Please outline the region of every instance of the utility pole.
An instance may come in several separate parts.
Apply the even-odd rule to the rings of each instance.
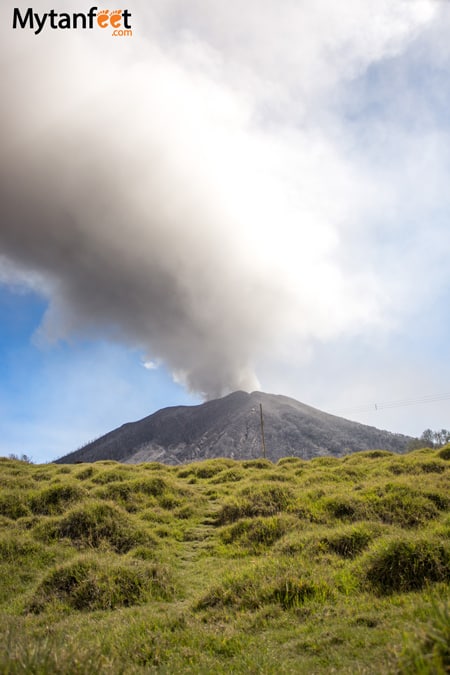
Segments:
[[[260,417],[261,431],[262,445],[263,453],[263,457],[266,458],[266,447],[265,442],[264,427],[263,412],[262,405],[260,402]]]

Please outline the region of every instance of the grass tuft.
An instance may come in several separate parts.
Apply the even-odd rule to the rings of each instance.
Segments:
[[[398,664],[400,675],[409,675],[413,673],[424,675],[444,675],[450,672],[450,604],[434,601],[432,605],[429,621],[421,633],[407,636]]]
[[[286,610],[294,609],[308,601],[316,601],[323,602],[332,597],[333,593],[326,581],[313,579],[299,570],[295,570],[292,565],[275,567],[269,562],[263,560],[261,565],[249,568],[239,573],[227,576],[220,585],[215,585],[196,603],[195,610],[201,610],[212,608],[232,608],[238,610],[255,610],[275,604]]]
[[[225,502],[217,516],[217,524],[223,524],[232,523],[243,517],[268,516],[277,514],[288,510],[289,506],[293,504],[294,500],[294,494],[290,487],[284,485],[268,484],[263,484],[244,488],[237,497]]]
[[[108,610],[120,607],[141,604],[150,598],[168,599],[173,597],[173,585],[167,570],[160,566],[147,564],[134,560],[119,563],[115,562],[98,560],[91,557],[83,557],[54,569],[46,576],[36,590],[27,610],[33,613],[40,613],[48,606],[64,606],[77,610]]]
[[[450,460],[450,444],[448,444],[439,450],[437,454],[439,458],[446,461]]]
[[[255,553],[261,552],[272,545],[288,531],[289,527],[288,521],[278,516],[270,517],[258,517],[250,519],[242,519],[230,526],[224,528],[220,533],[220,538],[223,543],[228,545],[233,544]]]
[[[113,504],[91,501],[85,503],[81,506],[74,508],[61,519],[46,521],[36,528],[37,536],[45,540],[53,540],[63,538],[67,538],[79,548],[110,548],[119,553],[123,553],[138,545],[151,543],[152,539],[151,535],[137,527],[126,514]]]
[[[278,580],[271,593],[270,598],[280,604],[282,608],[286,610],[297,608],[309,600],[315,600],[324,601],[332,597],[332,593],[330,588],[324,581],[315,581],[297,576],[299,575],[289,574]]]
[[[30,497],[30,509],[34,514],[43,515],[49,515],[63,512],[67,506],[83,499],[87,493],[83,488],[77,485],[68,484],[56,485],[40,491]]]
[[[450,578],[450,548],[448,544],[426,538],[412,537],[403,537],[380,542],[368,555],[363,565],[363,576],[369,587],[381,594],[419,590],[431,583],[440,582],[448,582]]]
[[[365,523],[343,528],[337,530],[331,534],[321,538],[319,544],[331,552],[335,553],[345,558],[354,558],[365,550],[373,540],[379,534],[380,530],[369,523]]]
[[[1,515],[13,520],[29,515],[31,512],[24,495],[16,491],[11,490],[0,493],[0,515]]]

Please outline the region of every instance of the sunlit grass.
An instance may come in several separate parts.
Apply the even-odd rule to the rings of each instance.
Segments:
[[[18,460],[0,459],[0,672],[5,673],[257,673],[449,673],[448,633],[450,565],[450,446],[438,450],[424,449],[400,456],[380,450],[353,454],[341,459],[322,457],[308,462],[291,456],[273,464],[267,460],[239,461],[219,459],[175,467],[155,463],[132,466],[109,461],[92,464],[35,466]]]

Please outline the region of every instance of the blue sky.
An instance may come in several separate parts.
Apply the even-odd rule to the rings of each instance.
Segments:
[[[2,433],[0,444],[0,455],[26,454],[38,462],[50,461],[127,421],[139,419],[166,404],[190,404],[200,402],[198,397],[188,395],[180,385],[176,385],[164,369],[147,370],[139,353],[103,340],[65,342],[49,345],[39,341],[37,333],[47,306],[46,300],[36,294],[3,285],[0,294],[0,310],[2,318],[0,333],[0,426]]]
[[[103,32],[11,29],[12,2],[2,3],[0,61],[5,88],[0,105],[0,209],[0,454],[25,453],[38,462],[50,461],[127,421],[135,420],[168,405],[194,404],[239,388],[279,393],[368,424],[412,435],[450,425],[450,264],[450,4],[431,0],[349,0],[344,7],[329,0],[307,3],[266,1],[196,2],[131,0],[133,37],[117,39]],[[45,2],[37,1],[33,10],[46,12]]]

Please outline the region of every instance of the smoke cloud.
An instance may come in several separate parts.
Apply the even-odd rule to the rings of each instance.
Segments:
[[[268,354],[288,348],[301,353],[311,339],[325,340],[345,332],[352,334],[386,322],[386,304],[375,272],[361,251],[349,260],[347,244],[373,204],[382,209],[390,194],[377,188],[353,154],[349,139],[342,135],[334,108],[340,88],[379,60],[400,53],[437,12],[428,2],[347,2],[345,9],[331,0],[312,3],[287,2],[281,12],[278,2],[156,2],[135,2],[126,5],[132,14],[133,38],[116,38],[88,31],[44,31],[39,35],[10,28],[13,5],[2,8],[0,131],[1,156],[0,181],[0,251],[13,273],[33,276],[51,302],[40,332],[50,340],[97,334],[138,347],[147,361],[165,363],[177,380],[210,398],[237,389],[253,390],[259,385],[254,369]],[[34,11],[49,11],[44,2],[34,3]]]

